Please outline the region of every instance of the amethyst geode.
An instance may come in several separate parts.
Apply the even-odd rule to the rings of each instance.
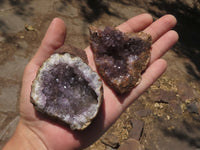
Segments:
[[[90,124],[92,119],[97,115],[103,97],[102,94],[102,83],[97,73],[93,72],[89,66],[80,58],[75,56],[68,53],[54,53],[50,58],[45,61],[39,70],[35,80],[33,81],[31,95],[31,101],[34,105],[37,110],[57,120],[65,123],[69,125],[71,129],[76,130],[74,129],[81,130],[85,128]]]
[[[151,36],[143,32],[134,33],[130,34],[126,34],[112,27],[107,27],[103,30],[98,29],[92,26],[90,28],[90,43],[92,50],[94,54],[94,58],[97,69],[100,75],[107,84],[109,86],[117,93],[122,94],[129,92],[133,88],[139,83],[141,77],[141,73],[145,70],[149,62],[150,58],[151,40]]]

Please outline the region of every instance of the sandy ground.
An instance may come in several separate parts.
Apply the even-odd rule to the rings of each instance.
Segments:
[[[54,17],[59,17],[63,19],[67,27],[67,36],[66,43],[69,43],[79,48],[84,49],[88,44],[88,25],[92,24],[98,26],[104,26],[109,25],[116,26],[123,22],[129,18],[148,11],[143,7],[139,7],[133,3],[128,4],[122,1],[112,1],[108,3],[99,3],[95,1],[90,3],[76,1],[48,0],[16,1],[7,0],[9,1],[2,0],[0,3],[0,90],[0,150],[13,133],[19,118],[18,107],[20,92],[21,82],[24,68],[39,46],[44,34],[47,29],[50,22]],[[166,73],[132,105],[127,110],[101,139],[88,148],[88,150],[97,150],[114,149],[102,142],[102,138],[106,137],[117,137],[119,145],[123,144],[130,137],[130,133],[132,129],[132,119],[141,120],[144,124],[139,140],[140,144],[147,150],[195,150],[200,149],[200,133],[199,129],[200,125],[199,120],[200,105],[199,100],[200,90],[199,79],[200,79],[198,66],[196,60],[176,52],[182,50],[182,41],[163,57],[168,61],[168,69]],[[32,27],[28,30],[24,26]],[[199,56],[194,58],[199,60]],[[198,47],[196,50],[199,51]]]

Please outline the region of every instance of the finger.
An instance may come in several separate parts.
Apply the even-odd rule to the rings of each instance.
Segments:
[[[150,64],[154,62],[157,59],[163,56],[173,45],[177,42],[179,37],[176,31],[171,30],[166,33],[152,45],[151,57]]]
[[[130,95],[127,99],[125,102],[124,100],[123,109],[126,109],[133,101],[134,100],[136,99],[148,88],[164,73],[167,67],[167,65],[166,61],[162,59],[159,59],[157,60],[149,66],[143,74],[142,76],[142,80],[141,81],[137,87],[133,89]]]
[[[86,49],[85,47],[85,51],[88,59],[88,65],[93,69],[91,70],[96,71],[96,67],[95,63],[93,59],[94,59],[94,56],[92,51],[89,45]]]
[[[171,29],[176,25],[177,21],[175,17],[171,15],[166,15],[162,17],[153,23],[148,27],[144,30],[144,32],[150,34],[152,37],[152,42],[154,42],[158,39],[165,33]]]
[[[34,65],[41,66],[41,65],[44,61],[45,60],[58,48],[64,44],[66,33],[66,28],[64,23],[61,19],[57,18],[55,18],[51,23],[40,46],[38,50],[34,56],[31,61]]]
[[[123,32],[136,32],[140,31],[144,29],[148,26],[153,22],[153,19],[151,15],[149,14],[143,14],[136,16],[123,23],[117,27],[117,28]]]

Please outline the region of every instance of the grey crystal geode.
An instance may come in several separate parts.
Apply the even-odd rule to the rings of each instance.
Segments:
[[[100,107],[103,96],[102,95],[102,83],[97,73],[91,70],[91,68],[80,58],[75,56],[68,53],[58,54],[60,53],[54,53],[50,58],[45,61],[39,70],[35,80],[33,81],[31,95],[31,101],[34,105],[37,110],[41,112],[46,114],[52,118],[65,123],[69,125],[71,129],[76,130],[74,129],[81,130],[85,128],[90,124],[92,119],[96,116]]]

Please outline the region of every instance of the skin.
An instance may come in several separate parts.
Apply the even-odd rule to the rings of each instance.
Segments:
[[[120,30],[124,32],[133,32],[144,31],[152,36],[153,43],[151,53],[151,59],[148,67],[142,76],[142,79],[139,85],[135,88],[125,97],[115,95],[104,83],[104,100],[99,113],[90,126],[83,131],[72,131],[67,127],[52,122],[40,114],[36,112],[33,106],[30,102],[30,97],[31,85],[36,75],[39,68],[46,59],[58,48],[64,44],[66,33],[66,28],[64,23],[60,18],[55,18],[50,25],[43,40],[42,41],[40,46],[36,53],[26,67],[24,73],[21,92],[20,105],[20,120],[14,134],[5,146],[3,150],[16,149],[22,150],[25,149],[33,150],[31,149],[67,150],[82,149],[90,145],[98,139],[120,116],[126,109],[131,104],[149,87],[164,73],[167,67],[166,61],[160,58],[178,41],[178,35],[175,31],[171,30],[176,24],[176,18],[171,15],[166,15],[153,22],[152,16],[148,14],[142,14],[128,20],[117,27]],[[88,46],[85,50],[88,58],[89,64],[93,70],[96,70],[91,49]]]

